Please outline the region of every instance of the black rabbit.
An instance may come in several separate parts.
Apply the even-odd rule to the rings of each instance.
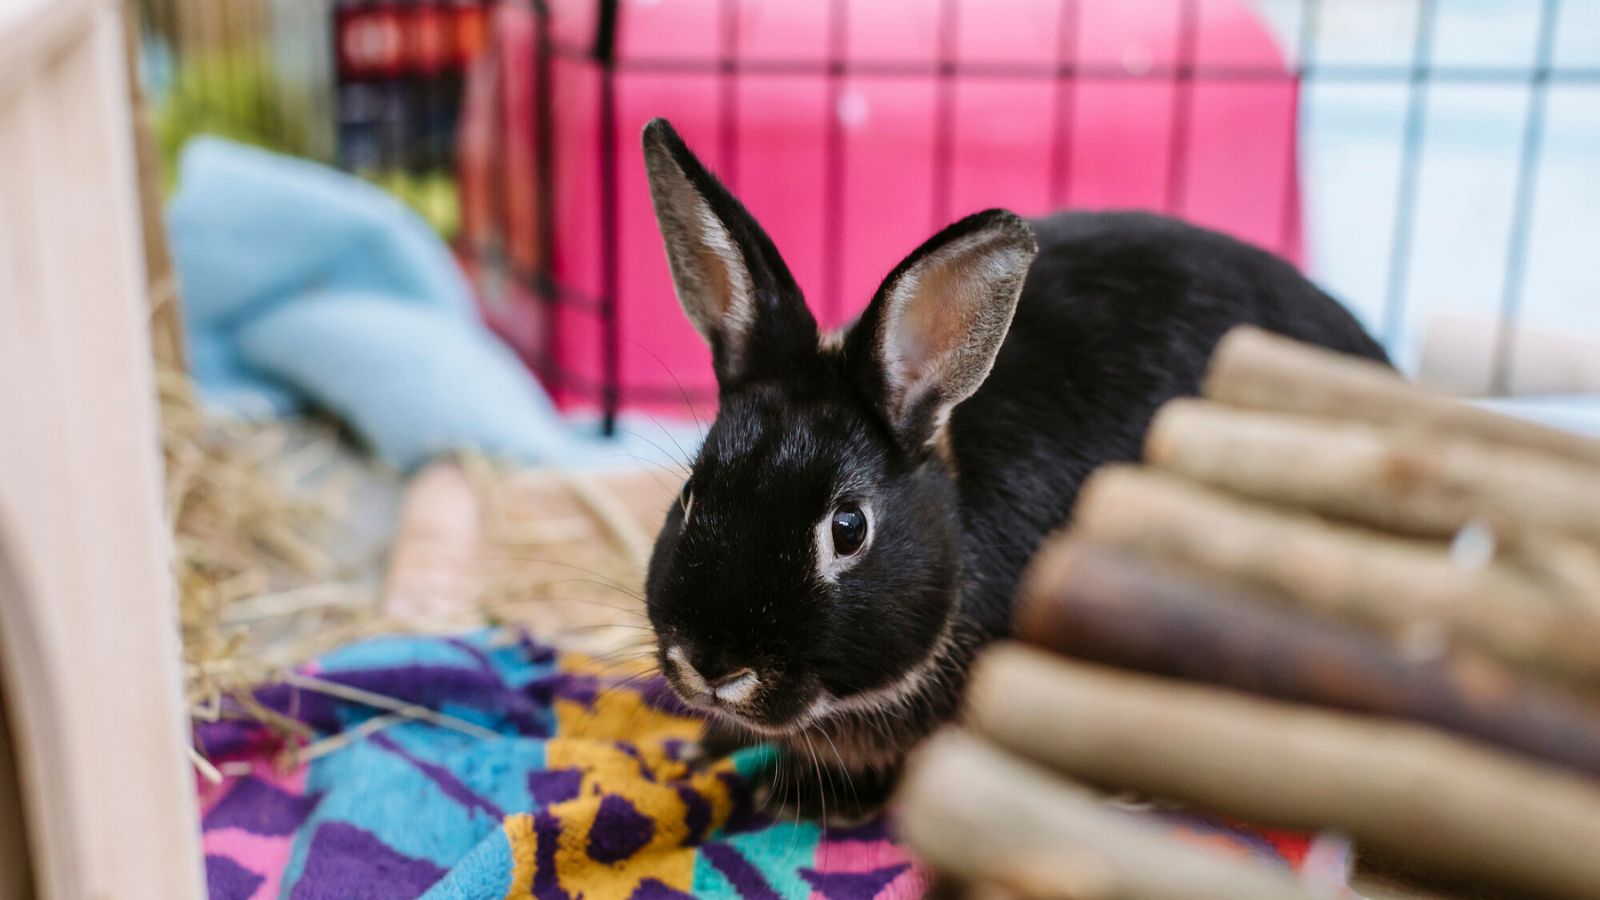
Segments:
[[[1017,580],[1042,538],[1065,523],[1081,482],[1099,464],[1136,458],[1151,415],[1166,399],[1196,392],[1210,352],[1228,328],[1245,322],[1330,348],[1383,361],[1384,353],[1349,313],[1284,261],[1233,239],[1168,218],[1142,213],[1066,213],[1031,223],[1000,209],[970,215],[931,238],[891,271],[859,319],[840,333],[822,334],[775,246],[744,207],[702,166],[664,119],[646,126],[643,141],[650,186],[680,304],[711,347],[721,406],[656,543],[646,586],[661,668],[682,700],[709,713],[708,753],[742,739],[775,741],[798,763],[790,802],[808,810],[859,810],[882,798],[907,750],[955,712],[969,662],[981,644],[1007,634]]]

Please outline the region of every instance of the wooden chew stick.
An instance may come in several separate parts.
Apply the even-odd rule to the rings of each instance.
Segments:
[[[1379,427],[1364,423],[1267,413],[1193,400],[1176,400],[1162,407],[1146,435],[1145,459],[1150,464],[1235,493],[1412,533],[1447,537],[1478,518],[1523,529],[1556,529],[1600,545],[1600,472],[1562,457],[1502,446]]]
[[[1091,476],[1080,493],[1074,513],[1073,535],[1214,573],[1221,579],[1252,586],[1315,611],[1408,639],[1437,637],[1463,639],[1506,661],[1569,678],[1590,687],[1600,686],[1600,619],[1574,608],[1523,572],[1495,560],[1479,566],[1457,563],[1443,544],[1397,538],[1241,501],[1156,471],[1108,465]]]
[[[1484,396],[1495,392],[1497,352],[1503,324],[1499,315],[1442,310],[1430,312],[1419,346],[1416,371],[1420,384],[1457,396]],[[1600,339],[1592,331],[1533,326],[1519,321],[1511,342],[1511,357],[1504,390],[1515,395],[1557,395],[1600,394]]]
[[[972,882],[996,882],[1011,896],[1073,898],[1080,900],[1187,900],[1198,896],[1235,900],[1288,900],[1315,897],[1297,884],[1291,874],[1170,838],[1149,824],[1109,808],[1083,788],[1063,782],[1050,773],[1004,753],[961,731],[949,730],[932,737],[912,756],[898,797],[900,830],[913,848],[941,869]]]
[[[1416,661],[1374,635],[1193,578],[1177,570],[1159,568],[1114,550],[1060,538],[1044,548],[1030,568],[1020,593],[1016,627],[1019,638],[1072,657],[1171,677],[1227,686],[1276,698],[1417,720],[1600,777],[1600,707],[1524,679],[1497,664],[1478,658],[1438,657]]]
[[[1338,827],[1360,844],[1448,875],[1551,897],[1600,898],[1600,787],[1592,781],[1473,745],[1423,727],[1311,709],[1071,662],[1020,645],[1003,645],[980,657],[970,684],[967,711],[972,726],[1006,748],[1097,784],[1130,789],[1267,824],[1306,828]],[[970,778],[975,765],[959,771],[951,766],[945,778]],[[968,828],[960,840],[973,842],[976,828]]]
[[[1344,418],[1429,431],[1555,454],[1586,465],[1600,465],[1600,440],[1494,413],[1456,400],[1429,393],[1406,382],[1397,373],[1376,363],[1309,346],[1247,325],[1230,330],[1214,352],[1202,392],[1207,397],[1230,405]]]

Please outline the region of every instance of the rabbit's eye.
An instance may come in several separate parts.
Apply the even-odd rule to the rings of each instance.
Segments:
[[[833,514],[831,521],[831,533],[835,554],[842,557],[853,555],[861,548],[867,536],[868,525],[866,517],[858,506],[848,505],[839,508]]]

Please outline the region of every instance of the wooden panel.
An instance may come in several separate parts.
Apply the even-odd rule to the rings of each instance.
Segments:
[[[0,435],[0,536],[13,576],[0,587],[0,658],[39,889],[45,897],[198,898],[203,894],[192,775],[187,768],[175,609],[160,507],[158,439],[119,6],[113,3],[66,0],[0,23],[0,46],[9,62],[0,68]]]
[[[21,805],[21,796],[10,732],[5,711],[4,692],[0,690],[0,900],[27,900],[35,895]]]

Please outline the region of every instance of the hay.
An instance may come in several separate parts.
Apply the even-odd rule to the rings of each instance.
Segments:
[[[294,674],[295,667],[352,641],[379,634],[452,632],[490,624],[527,630],[562,647],[620,663],[645,655],[651,637],[642,604],[644,570],[654,529],[677,488],[675,476],[644,472],[605,477],[503,467],[473,455],[457,459],[470,499],[451,515],[437,514],[424,502],[416,521],[403,519],[390,554],[388,597],[371,576],[381,560],[341,561],[327,550],[350,525],[350,481],[337,476],[340,445],[331,428],[305,436],[302,428],[217,421],[202,414],[186,375],[159,373],[168,509],[184,651],[185,690],[192,718],[204,722],[237,715],[263,722],[284,736],[288,763],[302,762],[337,748],[348,736],[317,740],[303,725],[263,707],[252,695],[265,684],[290,683],[307,690],[333,690]],[[444,567],[445,578],[411,580],[411,589],[443,595],[454,615],[403,615],[391,607],[397,571]],[[371,731],[408,719],[438,720],[438,713],[382,696],[344,697],[384,711],[370,722]],[[208,779],[231,772],[197,755],[196,768]],[[408,490],[408,508],[424,480],[419,477]]]
[[[654,531],[678,487],[669,477],[636,472],[606,476],[550,470],[518,470],[495,467],[481,460],[467,460],[464,467],[483,508],[484,552],[478,607],[490,621],[522,627],[564,648],[609,659],[646,649],[654,643],[643,606],[644,581]]]
[[[158,373],[166,479],[166,496],[184,656],[185,693],[192,718],[209,722],[240,710],[287,734],[304,735],[305,727],[261,707],[251,694],[262,685],[277,682],[295,665],[379,626],[374,597],[346,577],[323,547],[344,510],[345,487],[333,478],[314,491],[306,487],[307,476],[330,458],[333,436],[323,435],[293,449],[286,428],[223,422],[204,417],[187,377],[166,371]]]
[[[431,465],[410,482],[391,559],[384,601],[386,610],[426,631],[499,624],[524,629],[561,648],[609,658],[647,643],[650,633],[641,602],[651,534],[676,487],[638,472],[599,475],[547,469],[515,469],[470,455]]]

